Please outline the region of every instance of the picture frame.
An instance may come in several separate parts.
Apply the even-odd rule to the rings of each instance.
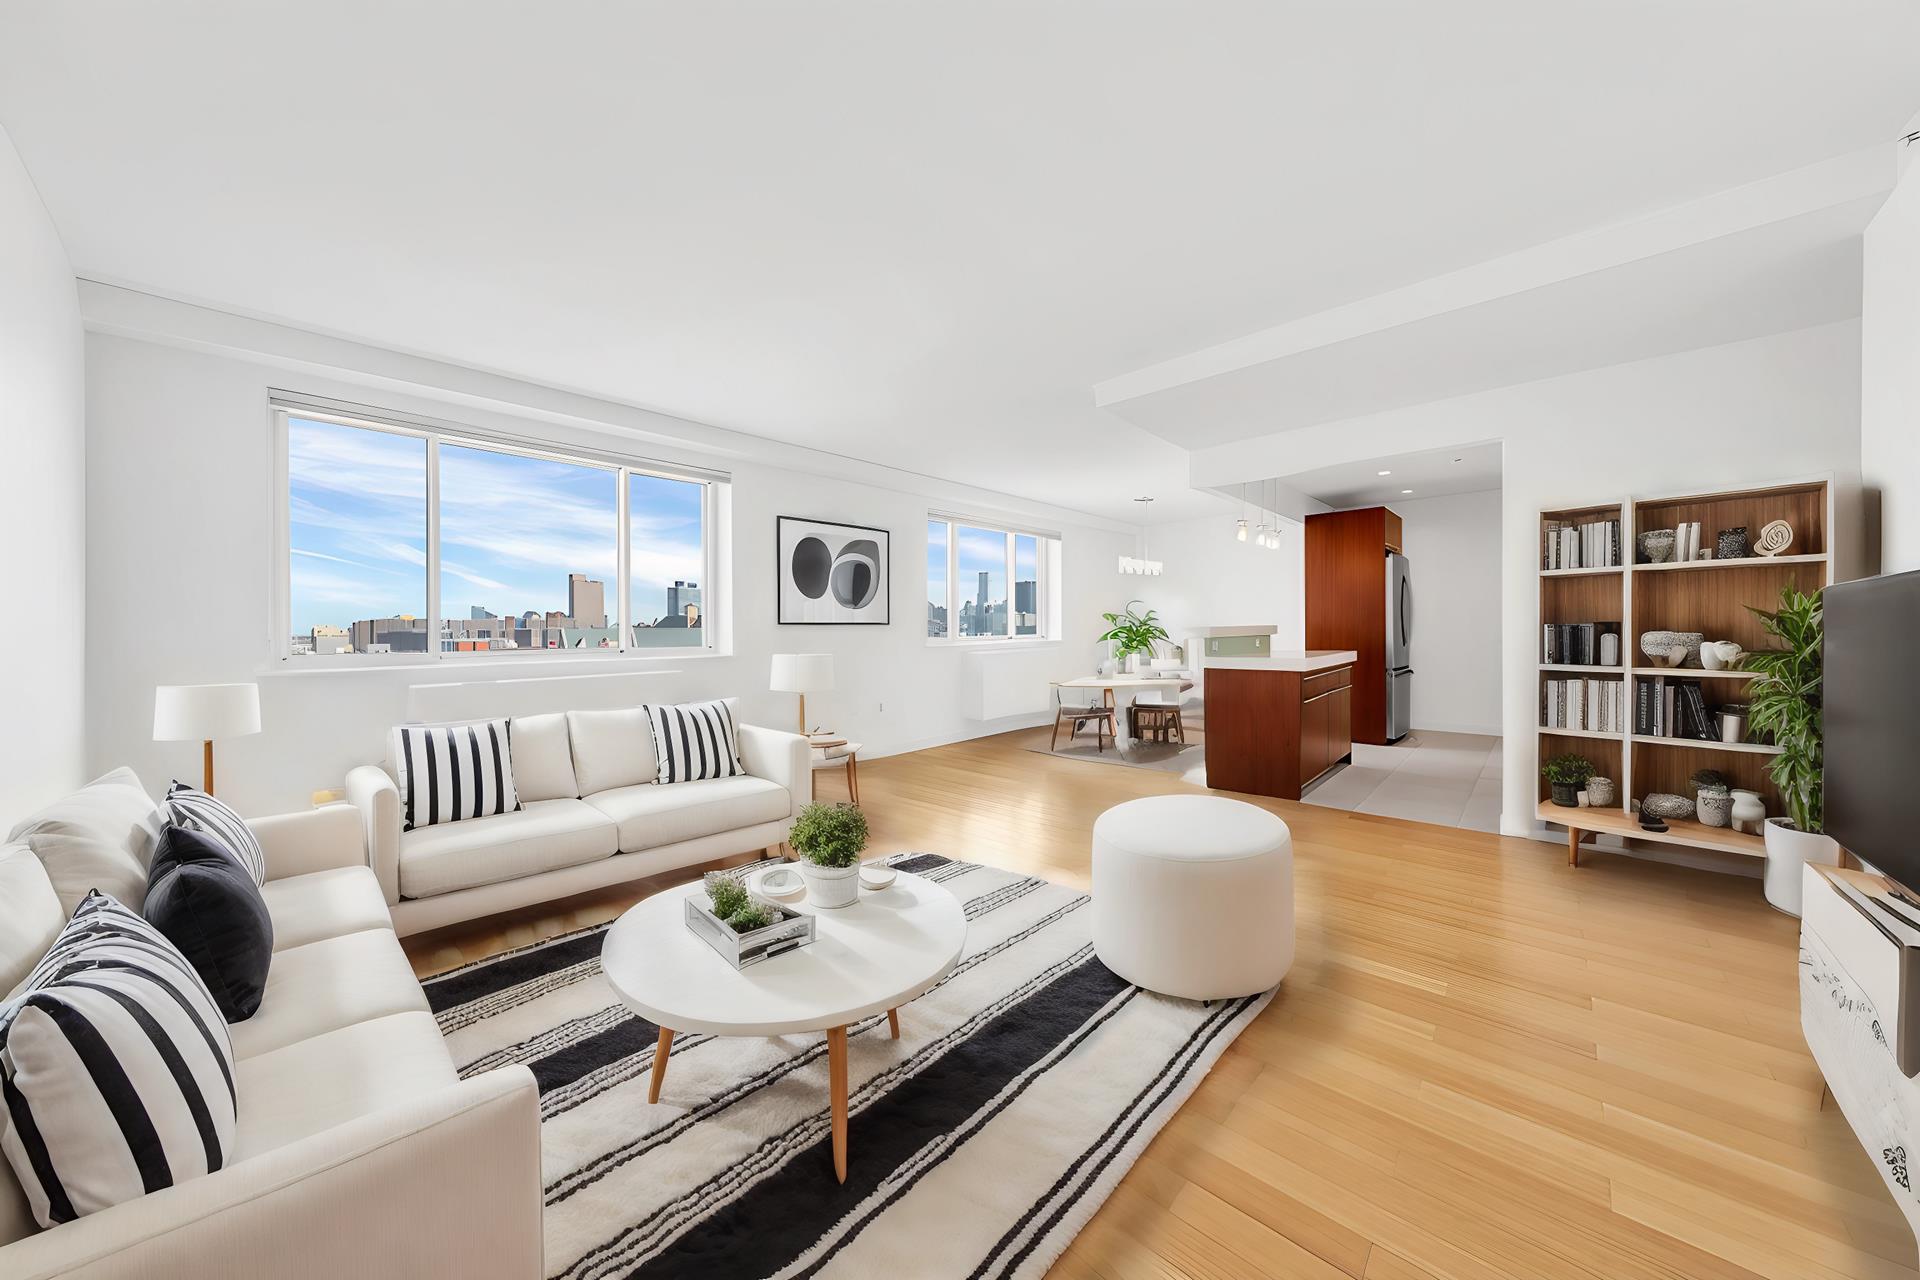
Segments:
[[[889,529],[785,515],[776,517],[776,596],[778,625],[889,625],[891,621],[891,562]]]

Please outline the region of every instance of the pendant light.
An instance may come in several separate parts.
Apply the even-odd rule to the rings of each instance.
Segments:
[[[1161,562],[1150,558],[1150,546],[1148,542],[1148,523],[1147,512],[1154,499],[1150,497],[1138,497],[1133,500],[1142,506],[1142,555],[1138,558],[1123,555],[1119,557],[1119,573],[1142,576],[1159,576],[1163,569]]]
[[[1241,486],[1241,505],[1240,516],[1236,525],[1236,539],[1241,542],[1247,542],[1249,535],[1248,522],[1246,518],[1246,505],[1245,482]]]

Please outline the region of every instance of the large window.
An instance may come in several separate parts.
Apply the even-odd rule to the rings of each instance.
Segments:
[[[712,479],[667,475],[613,458],[572,456],[405,423],[368,420],[286,406],[277,410],[285,431],[287,564],[284,631],[290,656],[701,650],[711,636],[702,590],[710,584]]]
[[[1056,539],[1050,535],[998,528],[961,519],[933,516],[928,519],[927,558],[927,633],[930,638],[968,640],[1044,638],[1047,634]]]

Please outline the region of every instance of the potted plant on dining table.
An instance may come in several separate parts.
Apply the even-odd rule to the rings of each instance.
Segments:
[[[1157,643],[1170,643],[1170,635],[1157,618],[1155,611],[1149,608],[1142,614],[1134,610],[1134,601],[1121,613],[1103,613],[1102,617],[1109,629],[1098,638],[1102,642],[1111,642],[1114,646],[1114,656],[1123,671],[1134,671],[1140,656],[1151,657]]]

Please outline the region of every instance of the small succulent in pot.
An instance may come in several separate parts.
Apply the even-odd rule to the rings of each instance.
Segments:
[[[865,815],[857,805],[842,803],[828,804],[814,803],[803,808],[789,835],[789,842],[802,859],[800,870],[808,889],[808,900],[817,907],[832,908],[852,905],[858,898],[859,858],[866,846],[870,833]]]
[[[1595,767],[1591,761],[1572,753],[1566,753],[1555,757],[1542,766],[1542,774],[1550,784],[1553,802],[1563,807],[1577,807],[1580,788],[1595,775]]]
[[[774,924],[779,917],[760,904],[753,902],[745,887],[737,878],[726,872],[709,872],[703,878],[712,913],[735,931],[742,934]]]

